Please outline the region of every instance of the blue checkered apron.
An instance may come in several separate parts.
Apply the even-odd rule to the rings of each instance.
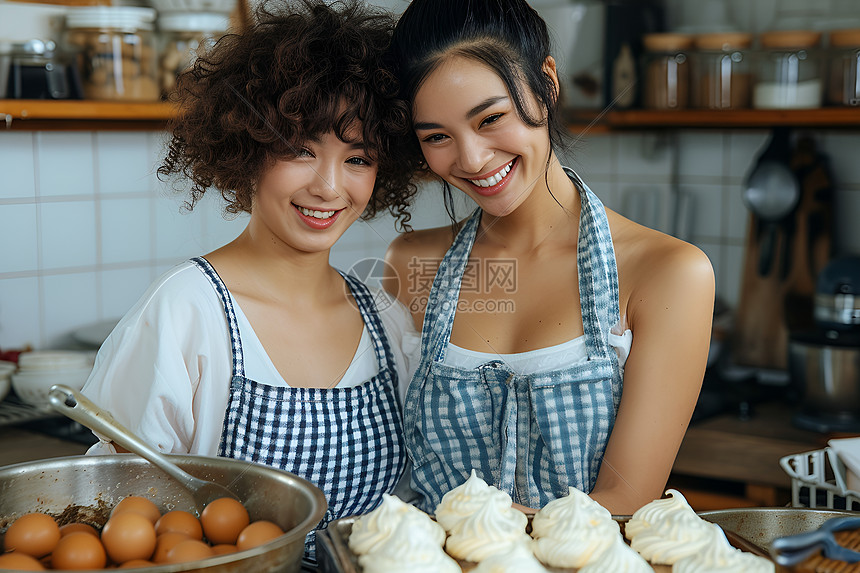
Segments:
[[[229,401],[218,455],[261,463],[291,472],[317,485],[325,493],[329,508],[317,529],[323,528],[331,520],[369,512],[380,503],[382,494],[393,492],[405,468],[406,454],[402,442],[402,423],[397,391],[398,380],[393,355],[371,294],[362,282],[342,272],[373,342],[379,369],[376,376],[356,387],[327,389],[274,386],[245,378],[242,345],[235,314],[227,289],[212,266],[204,258],[194,258],[193,262],[205,273],[223,302],[230,329],[233,369]],[[306,538],[305,557],[313,562],[315,556],[314,531]]]
[[[419,507],[432,513],[444,493],[466,481],[473,467],[481,478],[510,494],[515,502],[537,508],[568,493],[569,485],[588,493],[593,489],[620,400],[623,377],[616,353],[607,340],[611,328],[619,320],[617,271],[610,231],[603,205],[573,171],[565,170],[580,189],[581,202],[577,262],[584,334],[588,360],[572,367],[528,375],[516,375],[500,360],[491,361],[469,371],[444,364],[464,272],[481,218],[480,208],[467,221],[442,261],[430,292],[422,332],[421,361],[407,393],[405,411],[406,443],[413,461],[412,486],[423,497]]]

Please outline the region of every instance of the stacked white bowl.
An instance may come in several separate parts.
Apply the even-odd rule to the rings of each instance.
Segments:
[[[54,350],[52,351],[35,351],[20,353],[18,360],[18,370],[11,376],[12,387],[20,400],[28,404],[44,409],[48,409],[48,394],[51,387],[56,384],[63,384],[77,390],[81,389],[86,381],[93,367],[93,352],[66,350]]]
[[[0,402],[9,394],[11,387],[11,379],[12,373],[16,370],[17,366],[14,362],[4,361],[0,361]]]

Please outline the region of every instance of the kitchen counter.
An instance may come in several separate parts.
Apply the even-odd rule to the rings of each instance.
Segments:
[[[785,505],[791,483],[789,477],[778,464],[783,456],[826,447],[827,440],[837,436],[807,431],[794,427],[791,422],[793,409],[782,402],[756,404],[750,419],[742,419],[735,413],[716,415],[694,423],[689,427],[674,464],[670,485],[678,485],[699,510],[747,506],[774,506]],[[28,427],[12,425],[0,428],[0,466],[54,457],[84,454],[88,446],[82,443],[47,435]],[[742,493],[731,495],[713,492],[715,482],[735,485]],[[690,481],[700,480],[698,485]]]
[[[84,454],[89,447],[83,443],[53,437],[37,431],[16,426],[7,426],[0,428],[0,467],[18,463],[33,461],[42,459]]]
[[[838,436],[834,434],[825,434],[799,429],[792,424],[793,407],[781,402],[764,402],[756,405],[748,419],[743,419],[734,412],[710,417],[693,424],[689,427],[676,458],[670,482],[692,484],[696,480],[707,482],[713,490],[715,484],[735,485],[740,493],[733,495],[715,495],[705,490],[696,508],[700,510],[745,506],[783,506],[790,500],[791,479],[779,465],[780,458],[788,455],[825,448],[828,440]],[[695,506],[695,494],[690,502]]]

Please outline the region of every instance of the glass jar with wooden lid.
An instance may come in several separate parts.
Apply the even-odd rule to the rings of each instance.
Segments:
[[[820,107],[823,99],[823,88],[820,45],[821,33],[816,31],[794,30],[779,30],[762,33],[760,40],[761,47],[756,56],[756,70],[753,91],[753,107],[764,109],[807,109]]]
[[[133,6],[82,6],[68,9],[65,24],[65,44],[80,54],[79,68],[84,97],[92,100],[158,101],[160,96],[157,71],[157,54],[153,29],[156,12],[153,8]]]
[[[643,75],[644,79],[643,102],[644,107],[652,109],[680,109],[687,108],[689,104],[689,68],[688,53],[692,46],[692,36],[678,33],[655,33],[643,35],[643,45],[645,49],[643,56]]]
[[[752,35],[744,32],[723,32],[697,35],[694,39],[694,51],[691,56],[692,64],[691,84],[692,92],[692,106],[697,108],[714,109],[741,109],[749,107],[751,96],[751,79],[750,48],[752,44]]]
[[[829,78],[827,100],[829,104],[840,106],[860,106],[860,29],[845,29],[830,31]]]

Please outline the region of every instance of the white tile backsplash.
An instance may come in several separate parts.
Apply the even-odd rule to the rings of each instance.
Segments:
[[[150,178],[154,176],[154,167],[151,162],[147,139],[135,133],[117,132],[100,132],[95,134],[95,144],[97,171],[97,175],[99,183],[99,192],[103,195],[108,195],[120,193],[146,193],[151,187]]]
[[[35,197],[35,177],[33,147],[33,134],[24,132],[7,133],[0,137],[0,170],[3,174],[2,183],[0,183],[0,200],[11,198],[31,199]]]
[[[36,155],[37,193],[40,197],[63,196],[92,196],[95,192],[93,133],[87,132],[57,132],[43,131],[35,134],[37,142]]]
[[[82,267],[96,265],[98,257],[96,235],[96,203],[92,201],[78,201],[74,202],[50,202],[40,204],[41,252],[42,266],[49,268]]]
[[[0,132],[0,168],[4,168],[4,182],[0,191],[0,244],[11,245],[0,257],[0,349],[24,346],[51,347],[70,343],[73,330],[101,320],[112,320],[124,315],[156,277],[184,258],[204,254],[235,238],[247,225],[247,214],[225,220],[217,194],[208,195],[190,213],[181,206],[187,196],[173,193],[171,184],[158,181],[154,173],[164,151],[164,132],[51,132]],[[673,139],[679,144],[679,191],[693,198],[692,241],[711,258],[716,273],[718,294],[729,306],[737,305],[749,214],[741,199],[742,184],[753,160],[768,139],[768,130],[679,130],[675,133],[628,132],[591,135],[577,143],[562,161],[576,170],[608,208],[624,213],[653,199],[654,227],[671,232]],[[813,134],[820,148],[830,157],[836,185],[836,250],[860,254],[860,163],[856,159],[860,132],[833,130]],[[383,258],[389,242],[397,236],[393,218],[385,213],[372,222],[356,222],[332,251],[331,262],[345,270],[362,258]],[[427,183],[415,199],[411,224],[416,229],[449,225],[438,183]],[[463,218],[475,208],[473,203],[455,190],[456,213]]]
[[[39,278],[35,276],[18,278],[7,278],[0,281],[0,348],[22,348],[28,345],[37,348],[41,346],[40,331]],[[0,210],[5,210],[4,206]]]
[[[147,261],[153,257],[152,226],[152,200],[148,198],[129,198],[127,199],[104,199],[100,204],[101,246],[101,262],[105,265]]]
[[[72,335],[75,329],[91,323],[98,314],[97,276],[95,272],[48,275],[42,278],[43,301],[42,329],[40,345],[48,348],[67,347],[74,342]]]
[[[37,219],[37,204],[10,204],[8,205],[0,205],[0,245],[4,246],[3,253],[0,257],[0,274],[27,271],[36,271],[38,267],[38,249],[39,241]]]

